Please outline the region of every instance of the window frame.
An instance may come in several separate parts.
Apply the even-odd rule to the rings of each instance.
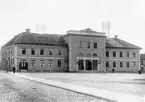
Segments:
[[[119,56],[120,54],[120,57],[123,57],[123,52],[120,52]]]
[[[98,45],[98,43],[96,42],[94,42],[94,48],[97,49]]]
[[[40,55],[44,55],[44,49],[42,47],[40,50]]]
[[[62,66],[62,61],[61,60],[57,60],[57,66],[60,67]]]
[[[113,57],[116,57],[116,53],[117,52],[113,51]]]
[[[113,62],[113,68],[116,68],[117,64],[116,62]]]
[[[25,55],[26,53],[26,48],[22,48],[22,55]],[[24,52],[25,52],[25,53],[24,54]]]
[[[123,68],[123,62],[120,62],[120,68]]]
[[[109,57],[109,51],[106,51],[106,57],[108,57]],[[108,56],[107,56],[107,55],[108,55]]]
[[[35,49],[33,48],[31,48],[31,55],[35,55]]]
[[[129,68],[130,68],[130,66],[129,62],[126,62],[126,67]]]

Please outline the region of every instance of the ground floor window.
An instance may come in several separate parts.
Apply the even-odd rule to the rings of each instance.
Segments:
[[[115,69],[116,65],[116,62],[113,62],[113,66]]]
[[[61,67],[61,61],[59,59],[57,62],[57,66],[60,67]]]
[[[44,67],[44,60],[40,60],[40,67]]]
[[[109,67],[109,62],[106,62],[106,67]]]
[[[129,62],[126,62],[126,67],[129,68]]]
[[[120,62],[120,68],[124,67],[123,66],[123,62]]]
[[[53,60],[48,60],[48,67],[52,67],[53,63]]]
[[[32,67],[35,67],[35,60],[31,60],[31,63]]]

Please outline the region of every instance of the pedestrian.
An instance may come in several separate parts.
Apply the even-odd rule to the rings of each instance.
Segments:
[[[13,73],[15,73],[15,65],[13,68]]]
[[[115,69],[113,67],[112,72],[115,73]]]

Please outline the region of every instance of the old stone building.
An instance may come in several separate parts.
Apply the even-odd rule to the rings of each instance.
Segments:
[[[3,68],[11,70],[13,66],[14,67],[15,67],[17,71],[23,70],[34,71],[70,71],[89,72],[112,71],[112,69],[123,72],[126,71],[131,71],[136,72],[139,70],[140,66],[140,47],[134,45],[120,39],[116,36],[114,37],[116,38],[106,38],[106,37],[105,33],[101,32],[97,32],[87,28],[88,29],[80,30],[71,30],[67,31],[67,33],[63,35],[55,34],[42,34],[32,33],[31,34],[30,29],[26,29],[26,31],[21,33],[17,35],[4,45],[1,50],[2,58],[2,64]]]

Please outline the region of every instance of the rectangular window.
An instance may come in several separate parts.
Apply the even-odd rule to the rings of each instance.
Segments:
[[[116,65],[116,62],[113,62],[113,66],[115,69]]]
[[[106,55],[106,57],[109,57],[109,52],[107,50]]]
[[[137,53],[133,52],[133,57],[136,58],[136,54]]]
[[[44,55],[44,49],[40,49],[40,55]]]
[[[40,60],[40,67],[44,67],[44,60]]]
[[[123,57],[123,53],[121,51],[120,53],[120,57]]]
[[[54,60],[48,60],[48,67],[52,67],[53,61]]]
[[[129,57],[129,52],[127,52],[127,57]]]
[[[129,68],[129,62],[126,62],[126,67]]]
[[[106,62],[106,67],[109,67],[109,62]]]
[[[90,48],[90,42],[88,42],[87,47],[88,48]]]
[[[49,50],[49,55],[52,55],[52,50]]]
[[[26,48],[23,48],[22,50],[22,54],[26,54]]]
[[[35,55],[35,49],[32,48],[31,50],[31,54],[34,55]]]
[[[58,60],[57,65],[59,67],[61,67],[61,62],[62,61]]]
[[[113,52],[113,57],[116,57],[116,52]]]
[[[35,60],[31,60],[32,67],[35,67]]]
[[[94,48],[97,48],[97,43],[94,43]]]
[[[58,51],[58,55],[61,55],[61,51]]]
[[[123,66],[123,62],[120,62],[120,68],[124,67]]]

